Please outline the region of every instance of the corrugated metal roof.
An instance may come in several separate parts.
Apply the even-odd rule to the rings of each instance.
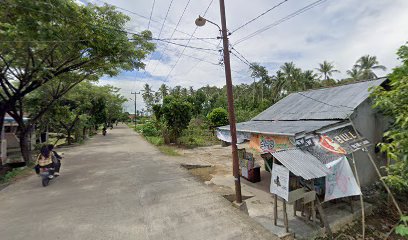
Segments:
[[[293,173],[297,176],[299,176],[307,180],[323,177],[328,175],[329,171],[325,165],[321,163],[318,159],[309,153],[303,151],[299,149],[287,149],[289,150],[284,150],[272,153],[273,156],[287,168]]]
[[[369,89],[374,86],[380,86],[387,78],[381,78],[376,80],[356,83],[335,87],[308,91],[290,94],[255,117],[251,120],[262,120],[267,121],[276,120],[314,120],[347,119],[350,114],[354,112],[355,108],[368,98],[369,94]]]
[[[247,122],[237,123],[236,127],[238,132],[260,133],[264,134],[293,136],[299,133],[305,132],[305,133],[314,131],[326,126],[340,122],[338,121],[249,121]],[[229,126],[223,126],[218,128],[224,130],[229,130]]]

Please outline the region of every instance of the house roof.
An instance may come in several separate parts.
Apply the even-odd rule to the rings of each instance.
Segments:
[[[315,157],[308,152],[305,152],[299,149],[287,149],[289,150],[284,150],[272,153],[273,156],[294,174],[303,178],[307,180],[323,177],[328,175],[329,171],[326,166],[322,163]]]
[[[299,133],[303,132],[308,133],[306,132],[311,132],[322,128],[323,127],[334,124],[340,122],[336,120],[332,120],[330,121],[251,121],[239,123],[236,124],[237,131],[241,132],[258,133],[274,135],[279,135],[294,136]],[[227,126],[219,127],[219,129],[229,131],[229,125]]]
[[[267,109],[252,119],[252,121],[262,121],[303,120],[336,120],[347,119],[361,103],[369,97],[371,87],[379,86],[386,81],[386,77],[375,80],[362,82],[335,87],[328,88],[295,93],[289,95]]]

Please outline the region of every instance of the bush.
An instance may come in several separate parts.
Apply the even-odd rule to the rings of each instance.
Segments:
[[[141,129],[141,133],[145,136],[158,136],[160,135],[160,131],[156,128],[155,124],[151,121],[146,121],[145,124],[142,125]]]
[[[228,111],[223,108],[215,108],[207,115],[207,119],[208,119],[211,125],[211,127],[217,127],[226,125],[229,123],[228,118]]]
[[[161,113],[162,113],[161,117],[164,121],[169,134],[169,141],[174,143],[181,135],[183,130],[187,128],[191,119],[192,115],[192,108],[191,104],[187,102],[182,99],[171,96],[166,96],[163,101],[163,104],[161,109]]]

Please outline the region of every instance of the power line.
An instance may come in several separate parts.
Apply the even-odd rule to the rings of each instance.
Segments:
[[[238,40],[233,44],[236,45],[237,45],[261,33],[286,21],[301,14],[306,11],[311,9],[321,4],[328,0],[318,0],[284,17],[256,31]]]
[[[229,52],[242,62],[250,67],[252,66],[244,60],[242,59],[237,55],[233,52],[231,52],[233,51]]]
[[[191,39],[189,38],[152,38],[152,40],[156,40],[161,41],[161,40],[174,41],[187,41]],[[201,38],[194,38],[190,40],[204,40],[202,39],[211,40],[217,40],[220,38],[218,37],[201,37],[203,38],[199,37]]]
[[[171,8],[172,4],[174,0],[171,0],[171,1],[168,8],[164,19],[159,33],[158,38],[160,38],[163,28],[168,16],[168,14]]]
[[[327,105],[332,107],[341,108],[346,108],[353,109],[355,108],[343,105],[335,105],[329,104],[319,100],[315,99],[300,92],[296,92],[299,94],[302,96],[303,96],[314,101]]]
[[[151,11],[148,24],[148,30],[150,30],[150,24],[152,17],[153,12],[155,4],[155,0],[153,0],[152,8]]]
[[[188,0],[185,7],[184,8],[184,9],[171,35],[170,38],[172,38],[176,31],[185,13],[187,8],[189,5],[191,0]],[[152,72],[152,73],[156,70],[158,65],[169,45],[167,44],[164,50],[159,53],[160,55],[160,56],[156,65]]]
[[[231,34],[244,27],[258,19],[274,9],[280,6],[289,0],[285,0],[275,5],[271,8],[262,13],[256,17],[247,22],[242,25],[238,27],[234,30],[229,33]]]
[[[97,1],[116,8],[121,9],[121,10],[129,13],[144,19],[149,20],[149,18],[138,13],[124,8],[118,6],[113,4],[111,4],[101,0],[95,0]],[[180,30],[176,30],[176,31],[185,35],[188,36],[192,37],[194,39],[198,39],[200,38],[195,37],[195,36]],[[202,41],[215,46],[217,44],[214,44],[203,39],[200,39]],[[152,22],[161,23],[160,21],[156,20],[153,18],[151,18],[151,20]],[[210,1],[212,2],[214,0]],[[168,25],[167,23],[166,25]]]
[[[167,80],[176,66],[180,60],[186,48],[185,46],[184,49],[183,48],[182,52],[176,61],[176,62],[170,70],[168,74],[165,79],[166,82]],[[204,17],[208,11],[214,0],[211,0],[203,15]],[[198,28],[198,26],[196,26],[192,34],[191,33],[191,38],[193,37],[195,33]],[[192,39],[188,40],[187,44],[186,45],[188,46],[191,40]]]
[[[184,44],[176,43],[169,41],[165,40],[157,39],[159,41],[174,45],[181,46],[185,48],[189,48],[194,49],[208,51],[213,51],[218,52],[219,50],[207,48],[198,47],[192,46],[187,45],[189,44]]]
[[[81,22],[65,16],[61,16],[60,14],[57,14],[46,12],[32,8],[15,4],[9,4],[6,6],[13,6],[29,10],[33,12],[37,12],[42,14],[60,18],[73,23],[85,24],[93,28],[98,29],[104,29],[111,30],[123,33],[140,35],[142,33],[140,32],[130,32],[132,31],[125,28],[124,27],[125,30],[120,29],[113,27],[108,27],[96,25],[93,25],[85,22]]]
[[[251,67],[252,63],[245,58],[240,52],[233,47],[231,47],[232,50],[236,52],[236,53],[240,55],[241,58],[243,58],[247,65]]]

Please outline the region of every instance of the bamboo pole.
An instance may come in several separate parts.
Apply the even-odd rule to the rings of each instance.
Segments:
[[[403,217],[403,214],[396,200],[391,191],[383,179],[381,174],[375,162],[367,148],[365,144],[363,144],[363,146],[362,150],[366,152],[379,178],[385,188],[392,200],[401,218],[402,215]],[[361,138],[361,136],[357,130],[353,122],[349,116],[349,120],[354,130],[359,138]]]
[[[362,193],[361,192],[360,197],[361,210],[362,216],[362,238],[365,239],[365,211],[363,197]],[[357,183],[360,189],[361,189],[361,186],[357,169],[354,156],[354,153],[352,153],[352,159],[355,175],[356,173],[356,177]]]

